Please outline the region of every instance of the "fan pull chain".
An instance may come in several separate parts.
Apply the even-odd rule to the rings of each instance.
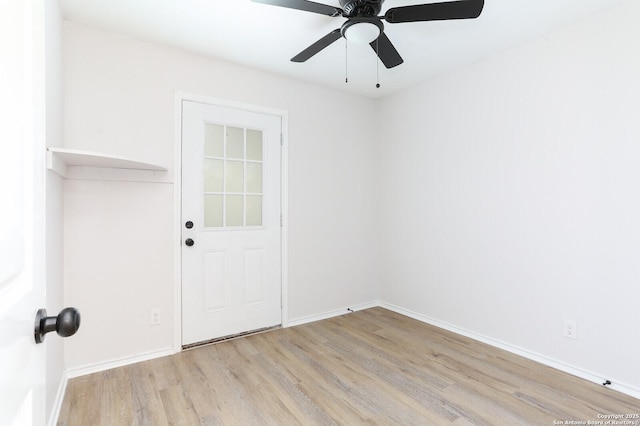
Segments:
[[[379,79],[379,61],[380,63],[379,56],[379,39],[380,37],[379,36],[376,40],[376,84],[376,88],[380,88]]]
[[[348,83],[348,42],[346,38],[345,39],[345,83]]]

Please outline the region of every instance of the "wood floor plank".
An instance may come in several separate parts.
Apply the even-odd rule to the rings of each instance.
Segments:
[[[70,416],[66,418],[63,418],[61,424],[68,425],[97,425],[101,414],[102,409],[101,405],[102,403],[100,395],[102,394],[105,374],[99,373],[80,377],[72,380],[72,386],[68,387],[65,396],[63,404],[68,404],[69,409],[61,411],[66,411]]]
[[[126,369],[115,369],[109,371],[102,382],[101,398],[102,398],[100,411],[99,424],[107,424],[111,422],[119,424],[132,424],[134,411],[133,408],[133,403],[131,398],[130,385],[125,373]]]
[[[598,414],[640,413],[639,400],[474,340],[420,322],[381,308],[374,308],[292,328],[280,329],[189,350],[175,355],[73,379],[69,382],[58,422],[60,426],[109,425],[357,425],[361,424],[442,425],[550,425],[555,420],[598,420]]]
[[[168,423],[158,388],[153,371],[156,363],[149,362],[130,366],[121,369],[128,376],[134,421],[131,424],[146,426],[160,425]]]
[[[167,420],[167,424],[172,425],[196,425],[200,424],[200,419],[197,414],[189,396],[182,385],[175,385],[163,389],[159,391],[162,403]]]

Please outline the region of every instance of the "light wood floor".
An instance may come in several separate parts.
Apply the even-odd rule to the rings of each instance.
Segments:
[[[73,379],[69,381],[58,425],[269,425],[364,424],[435,425],[552,425],[555,420],[598,420],[598,414],[628,414],[640,412],[640,401],[614,391],[467,338],[422,323],[381,308],[375,308],[296,327],[277,330],[190,350],[171,356]]]

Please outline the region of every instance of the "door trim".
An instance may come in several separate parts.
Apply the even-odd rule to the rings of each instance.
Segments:
[[[174,183],[174,206],[173,237],[174,251],[174,326],[173,347],[174,353],[182,351],[182,270],[181,247],[182,230],[181,215],[182,189],[182,179],[181,175],[182,161],[181,155],[182,151],[182,101],[190,101],[205,104],[277,116],[281,118],[282,147],[281,152],[281,210],[282,216],[281,239],[281,305],[282,327],[287,327],[289,322],[288,295],[288,111],[270,108],[239,102],[199,95],[176,90],[174,100],[174,163],[173,167]]]

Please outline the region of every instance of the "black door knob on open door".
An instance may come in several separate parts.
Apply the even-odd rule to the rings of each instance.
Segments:
[[[36,343],[43,343],[46,334],[52,331],[56,331],[59,336],[64,337],[68,337],[74,335],[80,327],[80,313],[76,308],[68,307],[59,312],[58,316],[47,317],[46,309],[39,309],[36,315],[34,333]]]
[[[185,240],[185,244],[190,247],[194,245],[194,240],[190,238],[188,238]]]

